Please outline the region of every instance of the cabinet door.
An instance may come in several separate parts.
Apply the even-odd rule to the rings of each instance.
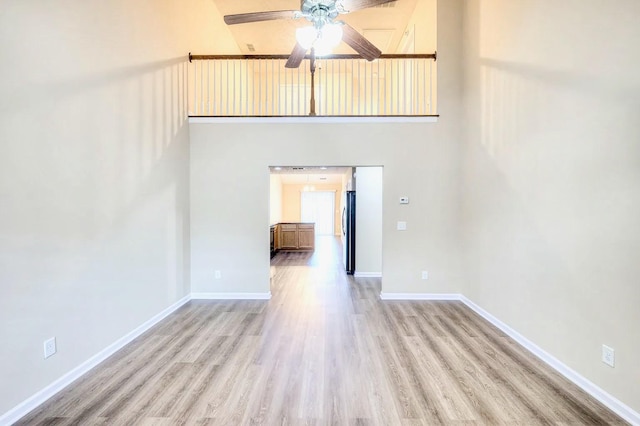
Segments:
[[[282,249],[298,249],[298,233],[296,225],[281,225],[280,230],[280,235],[281,239],[280,243]]]
[[[301,225],[299,227],[299,249],[314,249],[315,235],[313,224],[309,226]]]

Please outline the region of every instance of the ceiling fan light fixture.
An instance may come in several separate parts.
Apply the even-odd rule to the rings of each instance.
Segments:
[[[309,26],[305,27],[301,27],[296,30],[296,39],[299,44],[304,48],[308,50],[314,45],[314,43],[318,37],[318,30],[313,26]]]
[[[319,56],[331,54],[334,48],[338,46],[342,40],[343,34],[342,24],[330,23],[323,26],[316,41],[315,46],[316,52]]]
[[[319,29],[314,26],[301,27],[296,30],[296,40],[303,48],[308,49],[314,47],[316,54],[320,56],[331,54],[333,49],[342,41],[343,33],[342,25],[338,23],[327,23]]]

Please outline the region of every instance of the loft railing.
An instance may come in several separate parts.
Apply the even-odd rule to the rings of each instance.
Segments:
[[[318,58],[307,55],[298,69],[284,68],[288,55],[190,55],[188,92],[190,116],[219,117],[271,117],[316,115],[323,116],[436,116],[436,53],[417,55],[384,55],[371,63],[355,55],[335,55]]]

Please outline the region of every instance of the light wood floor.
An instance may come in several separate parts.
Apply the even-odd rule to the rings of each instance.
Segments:
[[[625,423],[547,367],[459,302],[380,302],[380,280],[354,279],[343,274],[339,249],[334,239],[319,239],[316,253],[279,253],[273,260],[272,301],[193,301],[22,420],[19,424],[227,425],[252,424],[437,425],[514,424],[600,425]]]

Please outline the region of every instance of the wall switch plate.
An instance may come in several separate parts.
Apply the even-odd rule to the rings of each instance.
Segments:
[[[403,196],[405,197],[400,197],[400,204],[409,204],[409,197]]]
[[[214,273],[215,280],[216,279],[221,279],[221,272],[220,270],[216,270]]]
[[[44,358],[46,359],[50,357],[55,354],[57,350],[56,347],[56,341],[55,337],[54,337],[44,341]]]
[[[428,272],[429,271],[422,271],[421,278],[424,280],[428,280],[429,277]]]
[[[615,353],[614,349],[605,345],[602,345],[602,362],[612,367],[616,366],[615,365]]]
[[[397,224],[397,230],[402,231],[406,230],[407,228],[407,222],[403,221],[398,221]]]

